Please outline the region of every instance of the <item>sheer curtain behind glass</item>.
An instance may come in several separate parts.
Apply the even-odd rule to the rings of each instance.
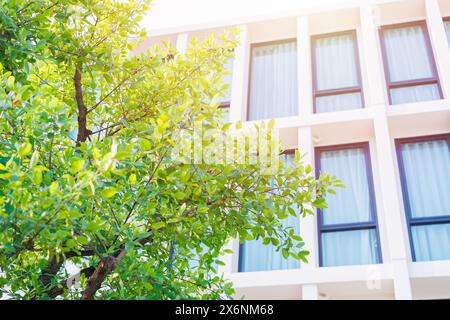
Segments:
[[[378,255],[376,230],[361,227],[361,230],[347,231],[338,231],[339,226],[354,223],[372,223],[371,206],[371,201],[364,149],[360,148],[347,149],[321,152],[320,165],[321,171],[335,175],[342,180],[346,187],[339,190],[336,195],[330,195],[326,197],[328,208],[323,210],[322,214],[323,228],[329,226],[337,226],[336,231],[322,232],[322,248],[323,266],[330,266],[368,264],[377,263],[379,259]]]
[[[340,89],[359,86],[357,62],[355,51],[355,45],[353,35],[342,35],[331,37],[316,39],[314,43],[316,67],[316,91]],[[360,92],[352,93],[334,95],[329,95],[316,97],[316,113],[325,112],[346,110],[360,108],[362,107],[361,96]]]
[[[450,47],[450,21],[446,21],[444,22],[445,26],[447,35],[447,39]]]
[[[389,71],[390,81],[392,83],[412,80],[425,79],[429,79],[434,77],[431,61],[427,48],[424,32],[421,26],[412,26],[394,29],[390,29],[383,31],[387,62]],[[439,99],[440,95],[437,83],[429,85],[406,86],[401,88],[396,88],[390,89],[392,104],[415,102]]]
[[[271,244],[267,245],[263,245],[263,239],[248,241],[244,242],[241,247],[240,258],[240,272],[265,271],[272,270],[293,269],[300,268],[300,261],[291,257],[285,259],[282,255],[281,250],[277,252],[276,247]],[[288,227],[293,227],[296,235],[299,235],[300,229],[299,217],[294,217],[290,215],[282,221],[283,226]],[[283,155],[284,159],[288,165],[294,158],[294,155]]]
[[[260,46],[253,47],[252,52],[251,75],[249,109],[248,120],[254,120],[269,119],[273,118],[293,116],[298,115],[298,97],[297,74],[297,54],[296,41],[286,43]]]
[[[402,144],[401,150],[411,217],[413,218],[420,218],[441,217],[450,216],[450,151],[446,140],[433,140],[435,141],[415,142]],[[450,259],[450,224],[443,224],[441,225],[430,225],[412,226],[411,229],[416,258],[417,261],[427,260]]]
[[[334,195],[327,196],[326,200],[329,208],[323,210],[323,219],[324,225],[328,225],[361,222],[366,222],[371,220],[370,196],[369,191],[364,149],[349,149],[323,152],[321,155],[321,171],[332,174],[342,180],[346,187],[340,190]]]
[[[351,265],[372,264],[378,262],[378,253],[376,249],[377,243],[376,231],[372,228],[363,230],[332,232],[323,233],[322,238],[323,262],[323,266],[338,266]]]

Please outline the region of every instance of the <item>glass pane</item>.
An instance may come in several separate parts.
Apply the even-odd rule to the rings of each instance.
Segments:
[[[222,80],[223,83],[229,85],[229,87],[225,92],[225,97],[220,101],[223,102],[230,102],[231,100],[231,89],[232,79],[233,63],[234,59],[230,58],[226,60],[228,61],[227,62],[224,67],[224,71],[227,73],[223,75]]]
[[[296,41],[287,43],[255,47],[252,51],[251,78],[250,91],[250,102],[248,120],[254,120],[269,119],[273,118],[293,116],[298,115],[298,96],[297,73],[297,54]]]
[[[405,87],[393,89],[390,90],[392,103],[393,105],[398,104],[418,102],[425,101],[437,100],[441,98],[438,87],[435,83],[431,85],[426,85]]]
[[[261,238],[257,240],[249,241],[244,242],[241,247],[240,262],[240,272],[265,271],[272,270],[295,269],[300,268],[300,261],[291,257],[285,259],[282,255],[281,250],[277,252],[276,247],[271,244],[267,245],[263,245],[263,239]],[[293,227],[296,235],[299,235],[299,224],[300,218],[289,215],[289,217],[283,220],[283,225]]]
[[[423,32],[423,29],[419,26],[413,26],[387,30],[383,31],[387,58],[391,82],[428,78],[432,77],[432,70],[429,56],[428,55],[427,46]]]
[[[447,36],[448,42],[450,47],[450,21],[447,21],[444,23],[445,25]]]
[[[300,261],[291,257],[287,259],[283,258],[281,251],[277,252],[276,247],[271,244],[267,245],[263,245],[263,239],[257,239],[259,240],[247,241],[241,246],[240,263],[240,271],[242,272],[263,271],[272,270],[293,269],[300,268]],[[300,218],[290,215],[285,219],[281,221],[285,227],[293,227],[296,235],[299,235],[300,223]],[[295,158],[295,154],[287,154],[280,157],[289,165]]]
[[[354,40],[352,35],[343,35],[339,36],[317,39],[315,43],[316,73],[317,83],[317,89],[321,90],[353,87],[358,85],[357,71]]]
[[[330,112],[337,111],[341,111],[362,108],[361,94],[359,92],[353,93],[336,95],[317,97],[316,100],[316,113]]]
[[[327,195],[326,200],[329,208],[323,210],[323,224],[328,225],[371,221],[371,204],[364,148],[354,148],[350,149],[321,152],[320,161],[321,172],[329,173],[336,176],[338,179],[342,180],[346,187],[338,190],[337,195]]]
[[[406,143],[401,146],[401,150],[411,214],[415,218],[450,215],[450,154],[448,145],[446,140],[437,140],[433,141]]]
[[[338,266],[351,265],[372,264],[380,262],[377,247],[376,231],[373,228],[368,230],[347,231],[322,233],[322,248],[323,266]]]
[[[443,260],[450,259],[450,224],[438,224],[432,225],[413,226],[411,229],[414,249],[416,261],[422,261]]]
[[[222,112],[221,120],[224,122],[229,122],[230,120],[230,108],[228,107],[224,108],[220,108],[220,109]]]

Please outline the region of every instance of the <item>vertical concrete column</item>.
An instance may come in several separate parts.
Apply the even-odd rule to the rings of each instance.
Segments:
[[[231,91],[230,114],[230,119],[232,122],[246,119],[248,84],[250,53],[248,31],[246,25],[240,25],[239,43],[235,50],[235,57],[233,65],[233,69]]]
[[[310,269],[318,267],[318,256],[317,233],[317,223],[316,216],[309,216],[309,215],[304,218],[300,218],[300,234],[303,239],[305,243],[305,249],[309,251],[310,255],[307,257],[308,261],[308,264],[302,263],[301,266],[302,269]],[[310,127],[298,128],[298,147],[301,155],[305,155],[302,162],[306,165],[311,165],[314,173],[314,149],[312,139],[312,131]]]
[[[309,21],[308,16],[299,16],[297,19],[297,52],[298,84],[299,116],[304,119],[313,114],[312,71],[311,46],[309,28]]]
[[[390,253],[391,261],[386,261],[386,255],[384,255],[384,263],[391,263],[395,295],[396,299],[412,299],[411,287],[408,266],[409,256],[409,249],[406,228],[404,224],[404,214],[401,205],[401,191],[397,183],[397,165],[393,146],[393,142],[390,136],[387,117],[385,108],[374,108],[374,121],[375,141],[377,153],[379,173],[382,181],[381,192],[385,226],[388,242],[388,246]]]
[[[371,107],[378,105],[385,105],[386,101],[384,88],[385,84],[385,80],[383,74],[383,63],[380,56],[378,29],[375,20],[374,10],[372,6],[368,4],[365,4],[360,7],[360,17],[361,25],[359,35],[359,44],[361,55],[360,59],[361,63],[361,69],[365,96],[366,106]]]
[[[181,54],[185,54],[186,51],[188,46],[189,37],[188,33],[181,33],[177,35],[176,47],[177,51]]]
[[[314,284],[305,284],[303,285],[302,286],[302,300],[318,300],[319,298],[318,286]]]
[[[449,99],[450,97],[450,48],[449,48],[445,29],[442,16],[440,9],[438,0],[426,0],[426,18],[428,30],[432,46],[440,80],[444,96],[444,98]]]

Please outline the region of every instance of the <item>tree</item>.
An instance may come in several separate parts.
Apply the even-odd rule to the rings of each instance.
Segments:
[[[145,35],[138,24],[149,7],[149,0],[118,1],[112,0],[56,1],[38,0],[3,0],[1,10],[0,58],[0,292],[17,299],[128,299],[227,298],[233,294],[231,286],[216,271],[225,243],[235,236],[242,241],[261,237],[282,251],[283,255],[305,260],[308,252],[304,250],[302,239],[282,223],[288,214],[305,216],[326,205],[323,197],[341,184],[327,174],[315,179],[310,167],[303,165],[299,153],[293,166],[285,166],[277,157],[272,175],[261,173],[261,162],[231,160],[225,163],[209,163],[174,159],[173,150],[191,140],[182,138],[185,132],[212,129],[225,136],[241,126],[223,122],[217,101],[227,87],[220,83],[226,58],[232,56],[236,41],[233,33],[226,33],[218,39],[211,36],[204,42],[193,41],[183,56],[167,43],[140,55],[128,54]],[[275,141],[271,134],[272,123],[255,129],[271,143]],[[68,266],[77,267],[80,271],[71,287]],[[213,141],[204,137],[199,146],[207,149]],[[260,148],[257,152],[260,159],[270,151]],[[247,143],[242,150],[249,151],[252,147]]]

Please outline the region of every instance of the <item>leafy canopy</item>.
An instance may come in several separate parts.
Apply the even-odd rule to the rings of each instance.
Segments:
[[[181,132],[196,131],[196,124],[227,134],[234,130],[232,125],[223,123],[218,101],[226,88],[221,81],[225,59],[232,57],[236,33],[226,33],[218,38],[210,37],[202,42],[193,40],[185,54],[181,55],[168,44],[159,45],[142,54],[129,54],[145,36],[138,24],[149,9],[149,0],[88,0],[1,0],[0,24],[0,293],[19,299],[163,299],[196,298],[209,299],[232,297],[232,287],[218,272],[221,254],[230,253],[222,248],[231,238],[238,238],[242,241],[260,238],[281,250],[284,256],[305,260],[307,255],[301,237],[282,224],[287,215],[311,215],[314,207],[325,208],[324,196],[340,183],[326,174],[316,180],[309,166],[304,166],[298,153],[292,168],[275,159],[276,169],[272,175],[262,174],[258,163],[233,160],[224,163],[208,163],[173,159],[172,150],[182,142],[174,138]],[[205,149],[212,144],[209,138],[200,142]],[[274,140],[267,129],[266,138]],[[74,267],[81,273],[72,275]]]

